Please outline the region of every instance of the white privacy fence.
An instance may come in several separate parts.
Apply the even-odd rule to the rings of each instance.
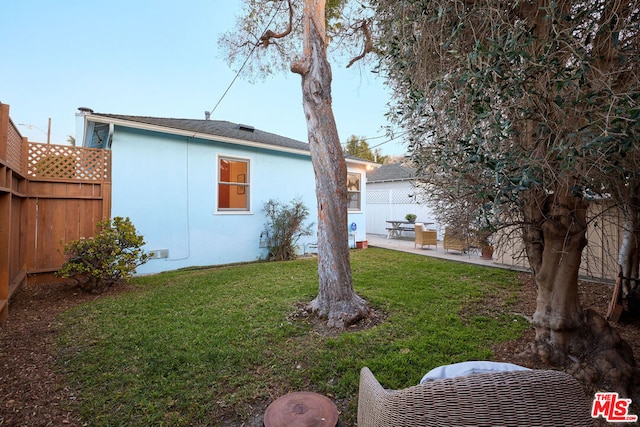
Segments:
[[[595,201],[589,204],[587,237],[589,245],[584,249],[580,271],[580,277],[608,281],[614,281],[618,273],[618,253],[622,240],[624,218],[620,211],[611,207],[606,201]],[[367,183],[366,212],[367,232],[372,234],[387,235],[386,228],[390,226],[386,221],[393,220],[404,220],[405,214],[412,213],[417,215],[417,222],[426,222],[435,223],[428,227],[438,231],[438,239],[442,240],[444,236],[444,225],[436,223],[432,210],[427,203],[416,203],[414,195],[416,190],[409,181],[371,183]],[[510,234],[507,229],[493,237],[496,247],[494,258],[496,263],[521,268],[528,268],[528,263],[524,253],[520,233]],[[428,196],[428,192],[424,192],[416,198],[422,202]],[[413,234],[404,233],[408,238]]]
[[[366,199],[367,211],[367,232],[374,234],[387,235],[386,227],[390,227],[385,221],[392,220],[403,220],[406,214],[412,213],[417,215],[416,222],[428,222],[435,223],[433,216],[432,211],[427,205],[416,203],[413,196],[414,191],[410,184],[406,182],[404,183],[399,183],[392,188],[376,189],[374,185],[368,186]],[[429,228],[439,229],[436,223]]]

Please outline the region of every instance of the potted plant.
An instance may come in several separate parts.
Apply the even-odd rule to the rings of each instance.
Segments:
[[[495,248],[491,245],[485,245],[487,246],[482,246],[481,251],[481,258],[484,259],[491,260],[493,255],[494,249]]]
[[[490,237],[492,233],[492,229],[488,227],[482,227],[477,233],[478,241],[481,251],[481,258],[486,259],[492,259],[493,251],[494,253],[494,248],[490,241]]]
[[[410,213],[406,215],[405,218],[409,223],[414,223],[417,217],[417,215]]]

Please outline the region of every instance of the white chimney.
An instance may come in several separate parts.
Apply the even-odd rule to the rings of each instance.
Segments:
[[[92,109],[85,107],[79,107],[78,111],[75,115],[76,119],[76,123],[75,142],[76,146],[83,146],[84,142],[85,124],[85,116],[93,113],[94,111]]]

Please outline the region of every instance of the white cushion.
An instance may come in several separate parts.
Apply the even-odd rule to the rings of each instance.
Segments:
[[[509,363],[485,361],[469,361],[454,364],[441,366],[433,369],[426,374],[420,381],[421,384],[430,381],[441,379],[485,373],[508,371],[529,370],[529,369],[521,366]]]

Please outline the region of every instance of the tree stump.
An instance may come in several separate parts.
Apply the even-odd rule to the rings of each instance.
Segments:
[[[280,397],[270,404],[267,408],[264,417],[264,427],[334,427],[339,426],[338,411],[336,405],[329,399],[323,395],[311,392],[295,392]]]

